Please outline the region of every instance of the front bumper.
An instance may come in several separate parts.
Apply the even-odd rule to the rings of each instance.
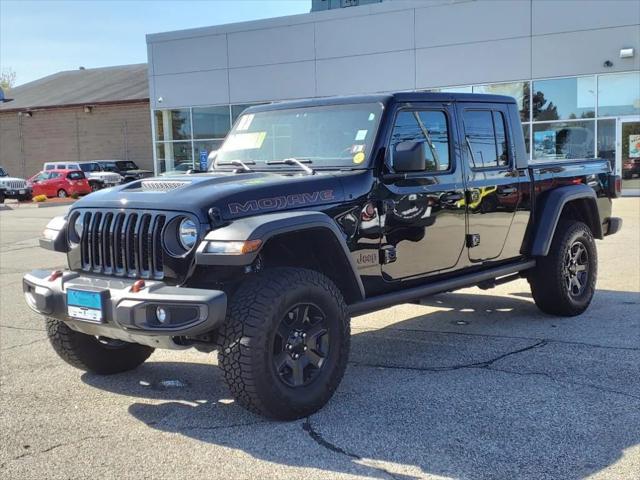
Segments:
[[[145,287],[136,293],[130,291],[136,279],[117,279],[99,276],[93,276],[66,271],[58,278],[50,280],[52,271],[35,270],[23,276],[23,289],[26,301],[30,308],[40,314],[63,321],[73,329],[82,333],[147,345],[156,348],[184,348],[184,342],[176,342],[176,337],[194,336],[212,331],[223,322],[226,314],[227,300],[226,294],[222,291],[176,287],[157,281],[146,281]],[[67,316],[66,292],[69,288],[104,292],[103,319],[99,322],[78,319]],[[162,307],[168,314],[163,324],[159,322],[155,314],[157,307]]]
[[[16,199],[25,197],[30,197],[32,194],[32,189],[29,187],[18,189],[5,189],[4,194],[6,198]]]

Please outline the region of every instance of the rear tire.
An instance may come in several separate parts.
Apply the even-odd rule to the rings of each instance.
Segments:
[[[347,364],[350,342],[350,321],[342,294],[328,278],[318,272],[295,268],[276,268],[266,270],[246,279],[231,298],[226,321],[220,333],[219,363],[231,393],[242,406],[258,414],[281,420],[292,420],[307,416],[322,408],[330,399],[341,381]]]
[[[51,344],[58,355],[70,365],[81,370],[102,375],[106,375],[124,372],[134,369],[143,363],[153,353],[154,349],[146,346],[120,341],[101,342],[96,337],[78,332],[73,330],[63,322],[52,318],[46,318],[47,334]]]
[[[594,296],[597,276],[597,252],[595,243],[592,233],[587,225],[581,222],[573,220],[561,219],[558,223],[548,255],[537,259],[537,264],[530,274],[528,278],[536,305],[545,313],[562,316],[575,316],[585,312]]]

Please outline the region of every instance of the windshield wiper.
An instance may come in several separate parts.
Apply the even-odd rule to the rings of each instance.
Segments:
[[[302,160],[302,161],[292,157],[293,158],[288,158],[281,160],[274,160],[264,162],[268,165],[275,165],[279,164],[292,165],[298,166],[308,174],[313,176],[316,172],[311,168],[304,164],[307,163],[312,163],[311,160]]]
[[[229,165],[238,166],[242,168],[244,172],[250,172],[254,171],[246,164],[250,164],[255,165],[254,161],[247,160],[249,161],[244,162],[240,160],[229,160],[231,161],[216,163],[218,164],[213,164],[217,167],[218,166],[227,166]]]

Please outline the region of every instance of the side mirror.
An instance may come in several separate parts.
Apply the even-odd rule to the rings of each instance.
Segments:
[[[426,168],[426,147],[425,142],[407,141],[396,144],[393,153],[393,168],[396,173],[400,173],[424,171]]]

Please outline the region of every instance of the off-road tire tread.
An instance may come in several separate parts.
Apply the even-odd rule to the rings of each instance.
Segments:
[[[129,343],[121,348],[115,349],[107,348],[91,336],[73,330],[62,321],[47,317],[46,322],[47,335],[54,350],[65,362],[74,367],[84,371],[105,375],[119,373],[134,369],[143,363],[155,350],[151,347]]]
[[[547,256],[537,258],[537,264],[528,278],[535,303],[543,312],[553,315],[564,316],[575,316],[584,312],[591,302],[597,278],[597,252],[594,237],[588,226],[582,222],[569,219],[560,219],[556,228],[552,242]],[[585,301],[579,302],[571,301],[567,296],[563,281],[563,269],[564,256],[569,240],[576,232],[580,232],[585,238],[588,244],[590,268],[592,271],[591,284],[586,287],[592,291]]]
[[[342,379],[347,363],[350,344],[350,323],[346,304],[340,291],[330,279],[315,271],[298,268],[279,267],[266,270],[249,278],[242,284],[231,298],[225,323],[219,334],[219,363],[228,388],[238,403],[254,413],[277,419],[293,419],[305,416],[321,408],[331,397]],[[260,358],[265,356],[264,347],[269,343],[264,339],[269,333],[265,320],[269,317],[277,298],[292,285],[302,285],[311,284],[324,290],[338,307],[342,318],[347,319],[343,322],[344,332],[340,349],[344,354],[340,356],[332,381],[327,385],[325,394],[313,404],[307,405],[302,409],[267,402],[259,394],[256,388],[256,377],[267,365],[257,365],[252,357],[257,353]]]

